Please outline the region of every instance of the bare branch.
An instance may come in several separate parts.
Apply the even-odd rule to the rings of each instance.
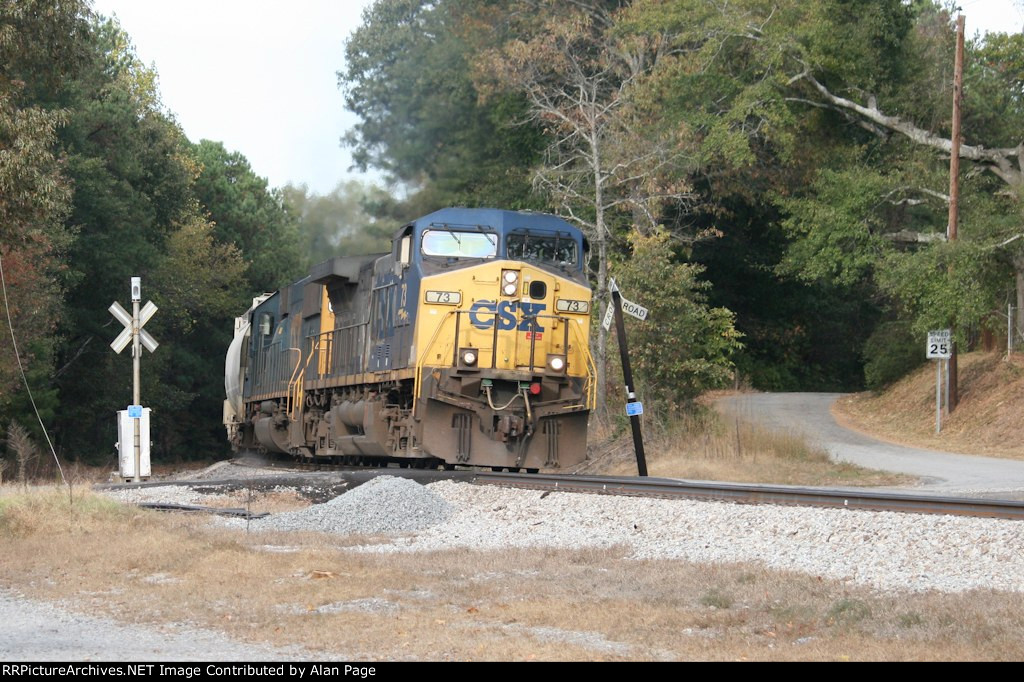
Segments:
[[[937,232],[925,233],[906,229],[884,235],[886,238],[896,242],[913,243],[922,243],[943,242],[947,240],[946,234]]]
[[[879,110],[873,100],[869,100],[869,106],[864,106],[853,101],[834,94],[806,71],[800,75],[800,79],[810,84],[829,102],[835,106],[855,112],[861,116],[889,130],[900,133],[915,142],[948,153],[952,150],[951,140],[934,134],[896,116],[889,116]],[[961,144],[959,156],[985,164],[986,168],[1010,185],[1015,187],[1024,185],[1024,175],[1021,170],[1024,163],[1024,141],[1016,147],[988,149],[979,145]],[[1016,160],[1017,168],[1012,168],[1011,159]]]

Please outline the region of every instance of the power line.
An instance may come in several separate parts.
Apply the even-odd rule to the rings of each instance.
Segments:
[[[3,295],[5,310],[15,355],[22,379],[29,397],[30,401],[60,474],[65,486],[68,483],[45,426],[38,411],[33,395],[29,386],[16,341],[7,293],[2,261],[2,255],[0,255],[0,285]]]

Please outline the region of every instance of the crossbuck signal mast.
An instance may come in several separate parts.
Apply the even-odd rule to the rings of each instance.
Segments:
[[[143,346],[152,354],[160,344],[142,328],[159,308],[149,300],[140,310],[141,294],[141,277],[131,277],[132,315],[117,302],[112,303],[108,310],[125,327],[110,345],[117,354],[131,344],[133,361],[133,400],[126,410],[118,411],[118,430],[119,474],[123,481],[129,479],[135,482],[141,482],[142,478],[150,476],[149,445],[149,408],[142,408],[140,396],[140,360]]]

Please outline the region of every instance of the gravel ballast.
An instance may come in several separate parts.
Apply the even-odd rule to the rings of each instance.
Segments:
[[[544,493],[444,481],[426,487],[456,510],[447,520],[424,529],[414,536],[358,548],[367,552],[428,551],[452,548],[497,549],[512,547],[604,548],[622,546],[635,559],[673,559],[697,562],[757,562],[774,569],[793,570],[885,589],[959,591],[984,588],[1024,591],[1024,525],[1019,521],[868,511],[654,499],[573,493]]]
[[[384,535],[386,541],[355,546],[355,552],[425,552],[457,548],[496,550],[514,547],[548,547],[570,549],[622,547],[630,558],[682,560],[700,563],[755,562],[774,569],[792,570],[883,589],[958,592],[978,588],[1024,591],[1024,522],[951,516],[643,498],[563,492],[547,493],[442,480],[425,486],[405,478],[379,476],[328,502],[250,522],[250,530],[317,531],[342,535]],[[218,518],[214,523],[243,528],[245,521]],[[160,497],[154,489],[147,497]]]
[[[302,510],[282,513],[250,522],[252,530],[273,530],[278,531],[315,530],[338,534],[381,534],[414,532],[444,522],[455,510],[445,499],[427,488],[409,479],[387,476],[379,476],[323,504],[316,504]]]

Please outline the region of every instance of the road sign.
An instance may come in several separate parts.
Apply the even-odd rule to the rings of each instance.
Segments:
[[[110,345],[115,352],[119,353],[131,343],[133,321],[132,317],[119,303],[115,302],[107,310],[125,327]],[[141,328],[159,308],[150,301],[139,312],[139,333],[140,341],[145,348],[154,353],[159,344],[148,332]]]
[[[932,330],[928,332],[928,339],[926,349],[926,355],[927,359],[948,359],[952,357],[952,338],[950,329]]]
[[[130,476],[134,482],[139,482],[143,473],[143,461],[148,462],[148,446],[143,448],[143,441],[148,441],[148,431],[147,408],[142,407],[140,397],[140,360],[142,346],[154,353],[159,344],[151,335],[142,328],[158,309],[150,300],[140,310],[141,294],[141,277],[131,277],[131,295],[133,311],[131,315],[117,302],[112,303],[108,309],[115,318],[124,325],[123,329],[110,345],[113,350],[119,354],[130,344],[132,345],[133,371],[133,401],[127,410],[118,412],[118,428],[121,438],[119,442],[122,477]],[[134,457],[128,457],[129,448],[134,451]],[[132,429],[128,428],[127,421],[132,422]],[[126,415],[128,420],[122,420],[121,415]],[[131,443],[127,431],[131,431]],[[125,460],[132,460],[129,464],[125,465]],[[144,429],[140,422],[146,422]]]
[[[618,294],[622,311],[642,321],[646,320],[649,314],[649,310],[637,303],[628,300],[622,297],[614,278],[611,278],[609,286],[610,291]],[[606,331],[610,330],[612,324],[614,319],[614,311],[613,306],[609,305],[603,320],[602,325]]]
[[[623,298],[622,299],[622,311],[633,316],[642,321],[646,320],[649,313],[648,309],[636,303]]]

